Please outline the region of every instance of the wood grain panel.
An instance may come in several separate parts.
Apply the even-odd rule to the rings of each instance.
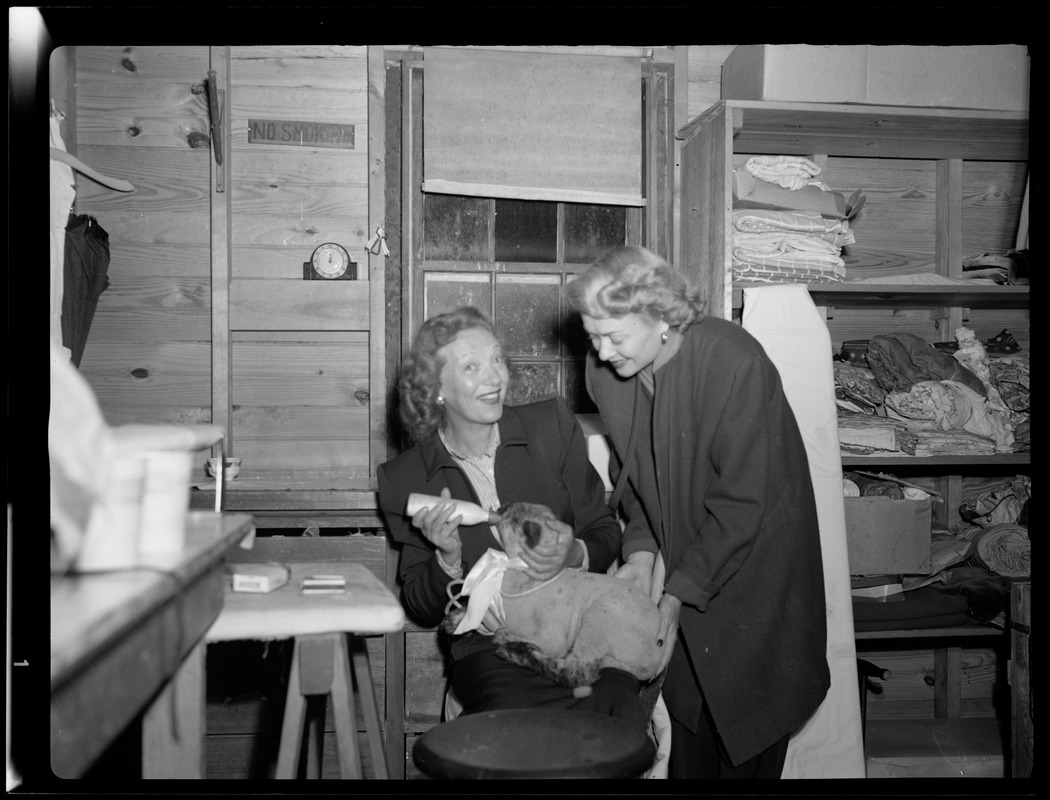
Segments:
[[[196,407],[210,404],[210,378],[208,374],[198,376],[159,374],[139,379],[131,374],[104,376],[92,373],[85,376],[103,407],[130,407],[171,406]]]
[[[108,275],[111,281],[124,281],[130,278],[153,278],[163,276],[169,278],[210,278],[210,250],[205,244],[193,245],[183,244],[114,242],[111,247]]]
[[[205,77],[208,66],[208,48],[201,46],[84,46],[78,47],[77,60],[78,82],[95,82],[116,80],[146,82],[180,83],[198,81]]]
[[[367,227],[367,197],[359,196],[362,205],[346,209],[346,213],[335,216],[314,216],[307,218],[298,210],[298,201],[291,201],[293,205],[285,206],[280,214],[235,214],[231,224],[231,233],[234,246],[281,246],[293,248],[298,251],[307,250],[307,259],[317,245],[329,241],[340,243],[349,250],[360,252],[364,247],[369,237]],[[363,278],[368,273],[360,268],[358,275]],[[301,267],[302,259],[298,262],[300,266],[299,278],[302,279]],[[279,207],[283,200],[277,200],[274,205]]]
[[[99,301],[99,311],[155,311],[177,310],[189,313],[196,311],[208,312],[210,305],[210,283],[202,279],[158,276],[160,277],[111,279],[110,285],[101,295]]]
[[[233,358],[234,372],[234,404],[240,407],[265,406],[313,407],[368,408],[367,344],[346,345],[331,343],[272,343],[239,341],[234,344]]]
[[[134,184],[135,192],[119,193],[91,181],[83,180],[78,183],[77,200],[78,207],[91,208],[93,213],[102,220],[110,211],[132,208],[136,211],[154,213],[180,211],[191,213],[206,213],[211,204],[208,186],[210,163],[209,150],[148,149],[148,150],[121,148],[110,146],[84,146],[79,149],[78,156],[85,162],[104,174],[115,177],[125,177]]]
[[[127,80],[97,81],[78,81],[77,92],[78,124],[78,146],[102,145],[129,148],[208,148],[210,144],[210,130],[206,96],[203,87],[207,67],[201,70],[199,81],[174,83],[152,82],[139,83]]]
[[[310,380],[316,377],[325,380],[347,379],[358,380],[367,378],[367,342],[346,343],[310,341],[307,334],[301,334],[301,341],[289,341],[275,342],[235,340],[234,346],[235,378],[255,376],[268,381],[283,376],[296,381]]]
[[[125,242],[142,244],[153,243],[163,243],[207,246],[209,242],[210,216],[206,204],[199,211],[188,213],[180,211],[150,212],[143,213],[129,201],[124,207],[111,209],[97,215],[99,222],[110,235],[111,252],[116,246]],[[90,205],[84,204],[83,208],[78,204],[82,211],[91,213]]]
[[[235,84],[294,87],[308,86],[325,89],[340,89],[365,77],[367,65],[367,46],[311,45],[292,45],[279,47],[231,47],[231,58]]]
[[[292,45],[271,46],[265,45],[237,46],[231,48],[231,57],[241,63],[255,59],[263,60],[290,57],[298,59],[309,59],[313,58],[322,59],[329,58],[350,59],[359,58],[364,46],[316,44],[296,44]]]
[[[367,207],[367,187],[352,187],[343,185],[329,186],[320,191],[314,183],[276,185],[240,183],[233,187],[232,198],[239,214],[261,216],[273,215],[299,218],[360,216],[361,207]],[[315,169],[303,176],[323,176]]]
[[[157,278],[123,283],[113,282],[100,298],[92,325],[88,347],[94,342],[113,341],[162,341],[169,340],[192,341],[208,341],[210,334],[210,313],[207,284],[201,284],[189,279],[169,279]]]
[[[102,413],[107,423],[112,426],[128,424],[168,424],[187,425],[210,424],[212,420],[210,404],[194,406],[156,405],[145,406],[138,404],[138,398],[134,396],[126,398],[122,397],[108,399]]]
[[[1003,253],[1015,247],[1028,172],[1027,164],[1015,162],[963,162],[963,192],[962,223],[964,256],[977,255],[987,252]]]
[[[342,473],[349,477],[367,478],[369,473],[367,429],[353,440],[250,440],[236,442],[236,455],[243,458],[242,476],[265,472],[332,470]]]
[[[340,186],[367,188],[368,155],[364,150],[334,150],[327,148],[293,148],[289,147],[264,149],[245,145],[238,152],[231,163],[234,186],[259,184],[272,188],[296,185],[315,187]]]
[[[925,678],[933,676],[933,650],[865,651],[858,651],[859,656],[892,672],[890,680],[874,681],[880,692],[869,692],[867,699],[867,718],[929,719],[934,717],[934,699],[935,687],[928,685]],[[962,648],[961,664],[962,717],[995,717],[993,700],[997,670],[995,651],[991,648]]]
[[[231,281],[230,300],[231,328],[235,330],[253,329],[258,330],[368,330],[368,281],[292,281],[235,279]]]
[[[367,407],[338,407],[274,406],[260,407],[239,405],[235,407],[233,414],[235,439],[319,439],[323,438],[344,439],[350,432],[364,430],[368,425],[369,413]]]
[[[240,371],[234,378],[233,401],[236,406],[277,406],[358,407],[367,408],[368,388],[367,376],[356,378],[350,376],[326,378],[318,376],[317,380],[288,378],[283,381]]]
[[[124,380],[130,378],[141,382],[153,382],[162,380],[197,379],[208,376],[210,368],[210,345],[206,342],[153,341],[123,341],[106,342],[105,347],[86,348],[81,367],[96,379]]]
[[[354,136],[355,149],[365,149],[367,132],[364,126],[367,122],[367,85],[364,72],[356,82],[349,75],[343,86],[332,89],[307,86],[258,86],[245,83],[237,73],[237,64],[233,64],[234,98],[230,111],[233,122],[232,132],[234,148],[248,144],[248,119],[280,119],[284,120],[359,124]],[[282,145],[252,144],[251,148],[270,149],[288,149]]]
[[[721,69],[723,63],[737,45],[689,45],[688,50],[688,112],[685,119],[689,120],[705,111],[712,105],[721,99]]]

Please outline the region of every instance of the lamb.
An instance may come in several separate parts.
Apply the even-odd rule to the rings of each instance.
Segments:
[[[656,677],[663,654],[656,641],[660,618],[658,606],[634,584],[611,575],[565,570],[543,583],[530,578],[521,570],[507,569],[500,590],[506,623],[494,633],[498,654],[512,662],[535,669],[557,683],[576,689],[594,684],[601,668],[614,667],[628,672],[644,683]],[[498,528],[508,558],[519,556],[523,542],[531,546],[556,540],[557,530],[548,523],[557,519],[547,506],[517,502],[501,510]],[[451,633],[465,612],[458,608],[450,612],[441,626]]]

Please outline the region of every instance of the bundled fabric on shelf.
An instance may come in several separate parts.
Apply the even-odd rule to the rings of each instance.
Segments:
[[[815,185],[826,192],[830,188],[816,177],[823,171],[816,163],[807,158],[794,156],[754,156],[744,163],[744,169],[758,179],[792,190],[797,190],[809,185]]]
[[[955,330],[955,341],[932,344],[911,333],[880,334],[869,340],[844,342],[834,364],[836,402],[840,412],[840,440],[843,454],[864,455],[879,452],[894,452],[912,455],[981,455],[1024,451],[1030,449],[1030,360],[1007,329],[983,343],[969,328]]]
[[[884,416],[849,411],[839,408],[838,413],[838,434],[841,452],[850,455],[867,455],[878,452],[915,454],[918,437],[904,421]]]
[[[902,418],[923,423],[930,423],[930,427],[942,431],[962,430],[990,440],[994,443],[996,451],[1011,452],[1014,439],[1013,432],[1001,413],[988,408],[983,398],[967,386],[954,381],[941,381],[920,381],[911,386],[908,391],[888,393],[885,398],[886,406]]]
[[[921,456],[952,455],[993,455],[996,451],[994,442],[985,437],[959,430],[947,431],[923,431],[916,433],[916,439],[912,455]]]
[[[848,362],[834,361],[833,366],[836,396],[839,400],[848,401],[870,412],[882,405],[885,397],[885,393],[875,380],[871,371],[867,369]]]
[[[773,283],[818,283],[845,281],[845,263],[841,256],[841,248],[855,241],[843,208],[839,209],[841,197],[816,178],[821,169],[810,160],[795,156],[757,156],[749,159],[738,172],[734,183],[736,194],[736,209],[733,213],[732,266],[734,280]],[[754,200],[755,193],[741,189],[741,175],[747,175],[746,185],[753,186],[757,178],[759,188],[766,183],[780,192],[766,191],[767,201]],[[834,196],[825,216],[821,211],[800,209],[824,195]],[[792,203],[804,192],[809,193],[805,202]],[[780,203],[782,209],[762,207]]]
[[[1030,407],[1030,362],[1028,353],[1018,353],[1018,354],[989,359],[989,368],[993,382],[1006,406],[1013,412],[1028,412]]]
[[[909,390],[915,382],[934,380],[950,380],[965,384],[982,395],[986,394],[986,389],[977,376],[965,366],[957,361],[950,355],[941,352],[916,334],[902,333],[876,335],[868,342],[867,361],[879,385],[888,392]]]
[[[1028,528],[1020,525],[1004,523],[986,528],[976,537],[975,558],[978,563],[998,575],[1009,577],[1030,577],[1031,545]]]

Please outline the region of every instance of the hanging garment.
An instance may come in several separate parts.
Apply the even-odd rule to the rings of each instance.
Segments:
[[[838,437],[830,334],[804,285],[745,288],[742,326],[758,339],[777,368],[790,405],[798,423],[807,452],[818,513],[827,611],[827,657],[832,683],[825,699],[811,718],[789,741],[782,778],[864,778],[865,768],[859,702],[852,604],[847,550],[841,462]]]
[[[108,271],[110,254],[108,234],[93,217],[86,215],[71,215],[66,230],[64,265],[64,289],[62,301],[62,338],[64,346],[70,349],[72,363],[79,368],[84,349],[100,295],[109,286]]]

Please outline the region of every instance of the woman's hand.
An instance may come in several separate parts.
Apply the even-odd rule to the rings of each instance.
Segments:
[[[658,673],[666,669],[676,644],[680,611],[683,602],[676,597],[665,592],[661,598],[658,605],[660,613],[660,624],[657,636],[657,646],[663,648],[663,653]]]
[[[615,572],[615,577],[629,581],[638,587],[648,598],[652,593],[652,576],[655,559],[655,553],[640,551],[631,554],[625,563]]]
[[[412,518],[412,524],[421,530],[426,539],[435,546],[446,565],[454,567],[461,563],[462,544],[458,528],[463,517],[456,514],[454,504],[439,503],[419,510]],[[451,498],[450,490],[446,487],[441,490],[440,497]]]
[[[542,581],[552,578],[564,569],[582,565],[583,561],[582,544],[578,544],[572,528],[559,520],[543,522],[557,532],[556,542],[549,544],[537,544],[534,549],[522,544],[521,557],[528,567],[523,571],[532,579]]]

